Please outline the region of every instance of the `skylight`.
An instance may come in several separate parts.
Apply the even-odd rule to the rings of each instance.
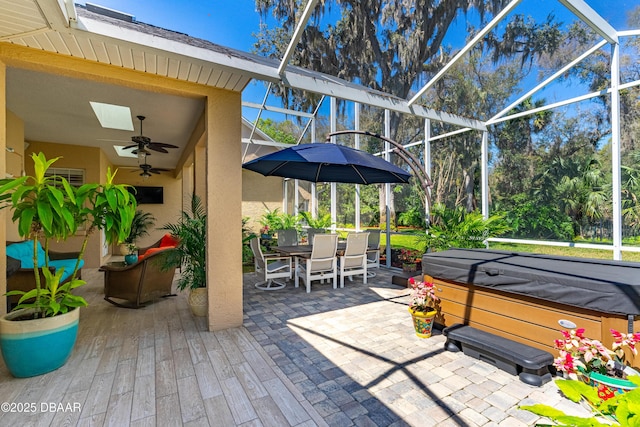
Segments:
[[[90,104],[94,112],[102,127],[106,128],[129,131],[135,131],[131,117],[131,112],[129,107],[103,103],[90,101]]]

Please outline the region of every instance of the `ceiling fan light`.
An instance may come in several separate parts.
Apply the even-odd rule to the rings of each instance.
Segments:
[[[137,156],[139,163],[146,163],[146,157],[147,153],[143,150],[138,150],[137,155]]]

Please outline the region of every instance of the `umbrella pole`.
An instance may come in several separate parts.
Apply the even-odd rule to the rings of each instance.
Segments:
[[[375,134],[368,131],[352,130],[342,130],[327,134],[326,141],[329,142],[332,136],[347,134],[357,134],[374,137],[378,138],[387,142],[394,146],[393,152],[395,153],[405,161],[413,171],[416,178],[419,182],[425,194],[425,202],[428,212],[431,212],[431,203],[429,189],[433,184],[429,176],[424,169],[420,167],[420,161],[401,144],[391,139],[378,134]],[[427,218],[427,228],[429,221]]]

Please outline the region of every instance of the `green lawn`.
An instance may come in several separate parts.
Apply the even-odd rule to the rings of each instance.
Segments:
[[[608,250],[589,249],[583,248],[539,245],[491,242],[489,247],[492,249],[505,250],[517,252],[524,252],[577,257],[603,259],[612,260],[612,251]],[[391,237],[391,243],[392,247],[402,247],[423,250],[416,237],[410,234],[393,234]],[[640,262],[640,253],[636,252],[622,252],[622,260],[629,261]],[[383,232],[381,236],[381,245],[386,246],[386,236]]]
[[[612,260],[612,251],[608,250],[589,249],[583,248],[536,245],[491,242],[489,247],[493,249],[506,250],[517,252],[530,252],[553,255],[569,256],[589,258],[606,259]],[[629,261],[640,262],[640,253],[634,252],[622,252],[622,260]]]

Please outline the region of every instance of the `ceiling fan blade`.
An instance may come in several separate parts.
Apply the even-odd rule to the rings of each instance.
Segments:
[[[148,148],[155,151],[165,153],[170,153],[165,148],[153,146],[154,145],[148,145],[147,148]]]
[[[157,168],[153,168],[148,170],[151,172],[156,173],[158,174],[162,172],[166,172],[170,170],[169,169]]]
[[[125,149],[138,148],[139,146],[139,144],[133,144],[131,145],[126,146],[122,149],[124,149],[127,150]]]
[[[132,136],[131,139],[134,142],[138,144],[149,144],[151,141],[151,139],[145,136],[141,135],[135,135],[137,136]]]
[[[180,147],[171,144],[158,142],[152,142],[148,145],[153,146],[167,148],[178,148]]]

